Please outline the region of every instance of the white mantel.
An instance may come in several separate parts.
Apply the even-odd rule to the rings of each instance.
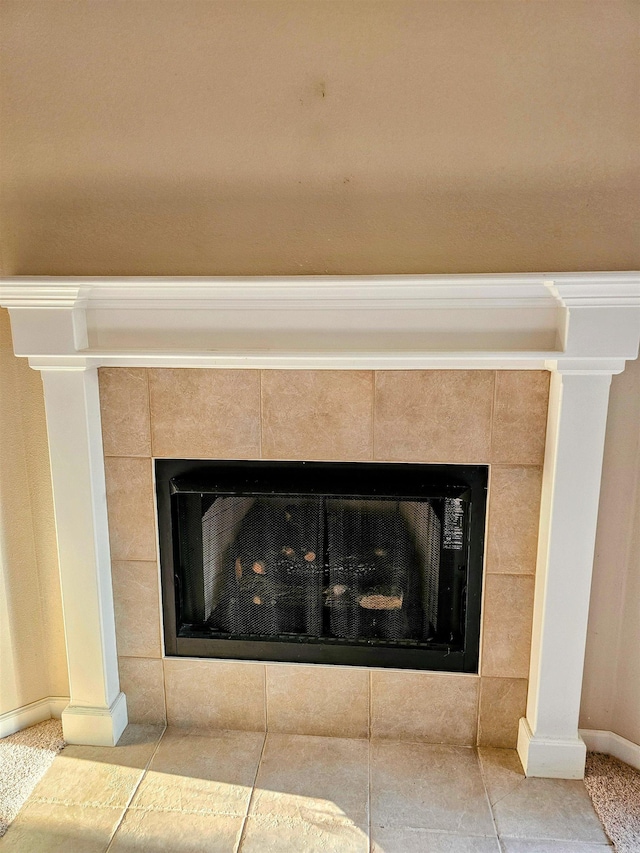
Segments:
[[[552,373],[543,484],[528,705],[520,726],[518,749],[528,775],[581,778],[586,750],[577,729],[610,378],[637,356],[640,337],[640,273],[604,273],[453,276],[266,278],[11,278],[0,281],[0,304],[10,310],[15,352],[43,373],[72,702],[63,713],[64,735],[69,742],[107,744],[116,742],[127,723],[126,700],[119,688],[111,582],[97,371],[100,366],[368,369],[547,369]]]

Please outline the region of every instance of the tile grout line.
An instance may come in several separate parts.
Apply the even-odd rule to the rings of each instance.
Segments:
[[[161,642],[162,657],[160,658],[162,678],[162,685],[164,705],[165,730],[168,726],[168,717],[167,708],[168,704],[167,699],[166,673],[165,666],[165,661],[166,659],[165,654],[164,631],[162,631],[163,627],[161,623],[161,628],[162,633]]]
[[[150,369],[145,368],[145,372],[147,388],[147,405],[149,421],[149,446],[150,456],[152,459],[154,455],[153,440],[153,428],[152,409],[151,390]]]
[[[491,410],[489,428],[489,466],[493,463],[494,426],[494,419],[496,415],[498,386],[498,370],[493,370],[493,390],[491,404]]]
[[[268,683],[267,685],[268,675],[267,665],[266,662],[263,666],[264,695],[264,725],[265,737],[268,730],[268,721],[269,717],[268,712]]]
[[[367,743],[368,769],[367,800],[368,828],[368,845],[369,853],[373,853],[373,848],[371,811],[371,737],[369,736]]]
[[[482,676],[479,668],[478,677],[478,684],[476,704],[476,742],[475,747],[476,751],[479,749],[481,732],[480,731],[480,711],[482,688]]]
[[[144,368],[147,382],[147,392],[149,423],[149,437],[150,461],[152,468],[152,486],[153,494],[152,498],[154,507],[156,557],[154,561],[158,570],[160,570],[160,556],[158,544],[159,527],[157,514],[158,510],[155,492],[155,485],[154,446],[153,412],[152,397],[151,368]],[[162,611],[162,592],[159,574],[157,579],[160,611],[159,627],[160,635],[160,657],[164,711],[165,732],[168,726],[166,676],[165,663],[165,652],[164,615]]]
[[[475,749],[476,760],[477,760],[486,800],[488,806],[495,835],[497,841],[498,849],[502,850],[502,844],[500,838],[491,801],[489,794],[482,762],[478,746]]]
[[[370,668],[368,675],[368,691],[367,714],[367,738],[369,742],[371,740],[372,730],[372,678],[373,674]]]
[[[372,459],[374,462],[376,459],[376,402],[377,388],[377,369],[372,372],[373,385],[372,392],[372,406],[371,429]]]
[[[245,830],[253,800],[258,776],[266,747],[267,733],[265,730],[262,748],[257,765],[250,795],[248,799],[246,810],[242,822],[238,838],[237,848],[235,846],[233,853],[240,853],[244,840]]]
[[[263,458],[263,371],[261,368],[258,372],[259,380],[259,449],[258,457],[261,461]]]
[[[134,798],[154,758],[167,730],[166,723],[162,732],[144,768],[142,773],[131,794],[127,802],[120,818],[109,840],[105,853],[109,853],[118,832],[121,827],[125,817]]]

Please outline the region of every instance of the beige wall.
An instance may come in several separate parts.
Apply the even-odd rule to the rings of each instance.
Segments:
[[[600,504],[581,714],[581,726],[585,728],[611,730],[640,745],[640,491],[640,361],[629,363],[624,373],[614,378],[612,383]]]
[[[0,309],[0,715],[46,697],[68,695],[68,685],[49,466],[42,386],[39,373],[31,370],[26,362],[13,357],[8,312]]]
[[[147,274],[400,273],[630,269],[640,265],[639,230],[634,214],[638,196],[638,3],[631,0],[564,2],[450,0],[284,0],[155,0],[151,3],[122,0],[3,0],[0,55],[3,71],[3,247],[5,272],[19,274]]]

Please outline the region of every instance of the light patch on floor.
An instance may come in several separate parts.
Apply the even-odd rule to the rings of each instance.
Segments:
[[[197,853],[365,853],[608,853],[612,850],[582,781],[525,778],[515,750],[461,747],[376,739],[350,739],[275,733],[203,730],[129,725],[117,747],[68,746],[53,762],[24,805],[2,842],[2,853]]]

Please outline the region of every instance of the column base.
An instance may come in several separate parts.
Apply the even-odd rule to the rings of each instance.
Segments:
[[[127,725],[128,721],[125,693],[120,692],[109,708],[78,706],[71,703],[62,713],[63,734],[66,742],[70,744],[76,744],[100,746],[115,746]]]
[[[541,738],[533,735],[527,719],[524,717],[519,720],[517,751],[527,777],[536,777],[570,779],[583,779],[586,759],[586,746],[584,742],[577,734],[575,738],[561,739]]]

